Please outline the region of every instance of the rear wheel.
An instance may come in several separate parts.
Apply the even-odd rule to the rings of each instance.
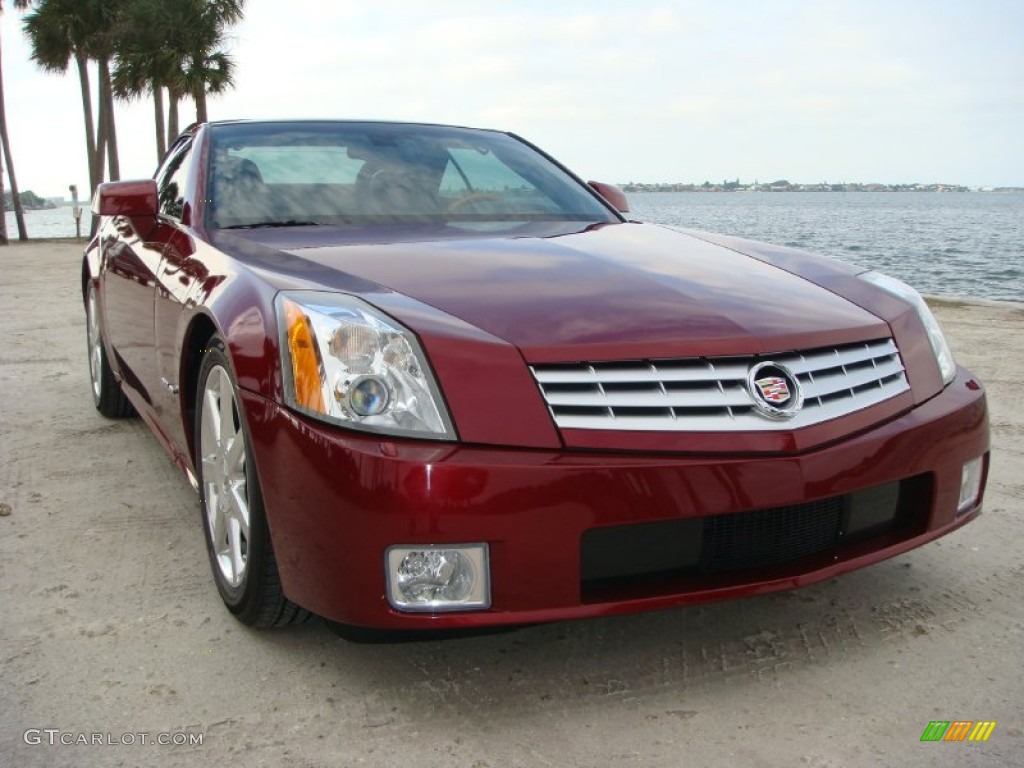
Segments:
[[[288,600],[283,592],[264,510],[259,482],[239,410],[238,398],[222,340],[215,336],[210,341],[200,369],[197,397],[195,433],[200,492],[200,505],[207,546],[215,582],[226,607],[243,623],[260,629],[304,621],[309,613]]]
[[[114,377],[108,362],[104,345],[100,318],[97,305],[95,284],[90,279],[87,285],[86,304],[87,338],[89,366],[92,394],[95,406],[102,415],[111,418],[118,418],[132,415],[134,410],[124,393],[119,382]]]

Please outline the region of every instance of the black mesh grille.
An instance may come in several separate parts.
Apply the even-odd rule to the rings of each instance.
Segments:
[[[797,505],[696,518],[686,518],[592,529],[584,532],[581,543],[581,575],[583,594],[596,598],[607,589],[650,587],[655,590],[664,582],[788,563],[823,553],[839,553],[843,547],[880,536],[897,538],[916,534],[926,526],[932,493],[930,476],[924,475],[848,494]]]
[[[798,558],[832,547],[838,542],[843,516],[845,496],[800,505],[704,518],[700,569],[704,571],[719,571],[770,564]]]

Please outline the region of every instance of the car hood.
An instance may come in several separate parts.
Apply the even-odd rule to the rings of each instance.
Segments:
[[[479,237],[408,242],[331,244],[328,231],[262,230],[230,235],[231,240],[245,240],[275,249],[281,257],[274,269],[281,274],[292,273],[325,288],[370,294],[384,290],[402,294],[457,318],[516,346],[529,362],[540,362],[762,353],[858,341],[887,334],[885,321],[799,274],[821,272],[820,259],[810,256],[782,268],[725,244],[711,242],[692,233],[649,224],[628,223],[592,227],[583,231],[546,237]]]

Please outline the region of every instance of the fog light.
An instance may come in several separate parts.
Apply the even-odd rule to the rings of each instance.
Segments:
[[[488,549],[486,543],[411,547],[395,546],[388,548],[386,555],[388,598],[391,605],[398,610],[435,612],[486,609],[490,604]]]
[[[978,457],[963,464],[957,514],[960,514],[976,504],[980,493],[984,466],[984,457]]]

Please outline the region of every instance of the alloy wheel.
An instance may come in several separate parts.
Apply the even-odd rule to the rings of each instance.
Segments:
[[[89,359],[90,378],[95,401],[99,402],[101,397],[102,379],[102,359],[103,351],[102,346],[103,342],[100,330],[100,322],[97,307],[95,288],[90,282],[88,289],[87,298],[87,336]]]
[[[201,399],[200,444],[205,515],[214,556],[221,576],[228,586],[235,588],[242,584],[247,572],[250,536],[250,513],[246,469],[247,459],[245,441],[241,428],[234,388],[227,370],[219,365],[214,365],[206,379]]]

